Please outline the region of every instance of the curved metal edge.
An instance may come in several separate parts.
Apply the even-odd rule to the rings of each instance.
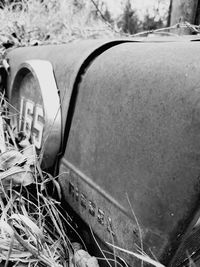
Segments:
[[[12,90],[11,101],[12,104],[12,99],[16,86],[20,86],[20,78],[30,72],[32,74],[39,84],[40,89],[43,102],[43,106],[45,114],[45,124],[43,136],[43,140],[42,148],[40,152],[40,155],[43,160],[44,167],[48,168],[54,165],[56,156],[59,151],[61,142],[61,117],[60,102],[58,92],[58,90],[55,79],[52,65],[49,61],[43,60],[30,60],[26,61],[20,65],[16,74],[14,78],[13,83],[11,86]],[[51,140],[51,142],[48,141]]]
[[[64,125],[62,125],[62,145],[61,145],[64,149],[65,150],[61,151],[61,156],[64,155],[70,130],[74,112],[78,93],[79,85],[81,82],[82,75],[86,72],[88,68],[96,58],[109,49],[110,49],[115,46],[125,43],[138,43],[138,41],[137,40],[125,39],[115,39],[117,40],[113,40],[105,41],[98,45],[97,47],[93,48],[91,52],[89,54],[88,52],[82,55],[82,57],[78,61],[74,70],[72,74],[72,76],[69,82],[69,88],[72,90],[66,90],[63,99],[61,99],[61,106],[63,102],[64,97],[65,99],[65,105],[68,107],[66,113],[67,115],[66,120]]]

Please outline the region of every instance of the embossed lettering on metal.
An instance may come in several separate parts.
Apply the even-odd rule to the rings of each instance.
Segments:
[[[23,133],[36,148],[37,153],[43,159],[44,167],[47,168],[53,165],[57,156],[57,154],[60,148],[61,138],[61,120],[60,101],[58,93],[58,90],[54,75],[54,71],[52,65],[49,61],[41,60],[30,60],[20,64],[19,68],[14,78],[11,88],[12,95],[10,100],[13,110],[11,113],[19,115],[12,116],[12,125],[17,127],[18,131]]]
[[[75,191],[75,198],[77,202],[79,199],[79,190],[78,186],[76,186]]]
[[[100,224],[103,225],[105,224],[104,220],[105,216],[105,212],[103,211],[99,208],[98,210],[98,214],[97,219]]]
[[[95,214],[95,211],[96,207],[95,203],[90,200],[89,203],[89,210],[90,216],[91,214],[94,218]]]
[[[85,210],[87,207],[87,198],[82,192],[81,197],[81,205]]]
[[[70,181],[69,183],[69,193],[73,198],[74,196],[74,186]]]
[[[109,217],[108,216],[107,223],[107,229],[114,237],[115,234],[113,230],[112,219]]]

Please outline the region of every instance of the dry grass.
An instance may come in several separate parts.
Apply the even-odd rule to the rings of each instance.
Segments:
[[[19,46],[51,43],[63,43],[71,41],[78,38],[93,38],[109,36],[114,36],[114,32],[101,20],[91,16],[91,6],[87,3],[84,8],[75,10],[74,6],[72,4],[72,0],[44,0],[41,4],[41,0],[22,0],[21,3],[14,2],[12,5],[6,3],[4,9],[0,9],[0,39],[3,43],[9,40]]]
[[[10,261],[16,266],[20,263],[25,263],[30,266],[69,266],[69,261],[73,251],[71,242],[68,238],[65,226],[66,222],[58,207],[60,203],[49,196],[46,189],[46,186],[50,180],[58,189],[58,184],[51,175],[42,172],[38,163],[34,147],[26,142],[19,140],[15,134],[14,130],[10,127],[9,120],[9,114],[6,113],[5,100],[1,107],[2,126],[4,133],[4,139],[1,143],[0,166],[0,259],[3,260],[6,267]],[[26,147],[22,148],[19,144],[26,143]],[[12,141],[15,137],[15,142]]]

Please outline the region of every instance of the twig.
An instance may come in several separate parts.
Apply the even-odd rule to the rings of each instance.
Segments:
[[[97,11],[103,20],[106,25],[113,31],[118,34],[121,34],[119,33],[121,32],[117,31],[116,30],[112,25],[112,24],[108,22],[106,18],[103,14],[99,8],[97,4],[94,0],[90,0],[95,7]]]

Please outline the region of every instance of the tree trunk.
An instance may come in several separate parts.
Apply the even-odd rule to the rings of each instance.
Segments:
[[[186,21],[192,24],[196,23],[195,22],[198,4],[198,0],[172,0],[172,5],[171,16],[170,25],[172,26],[179,22],[181,20],[182,22],[186,22]],[[189,33],[187,29],[180,33]]]
[[[198,2],[196,16],[195,21],[195,25],[199,25],[200,23],[200,0]]]
[[[167,27],[171,26],[170,25],[171,20],[172,6],[172,0],[170,0],[170,3],[168,12],[167,23]]]

